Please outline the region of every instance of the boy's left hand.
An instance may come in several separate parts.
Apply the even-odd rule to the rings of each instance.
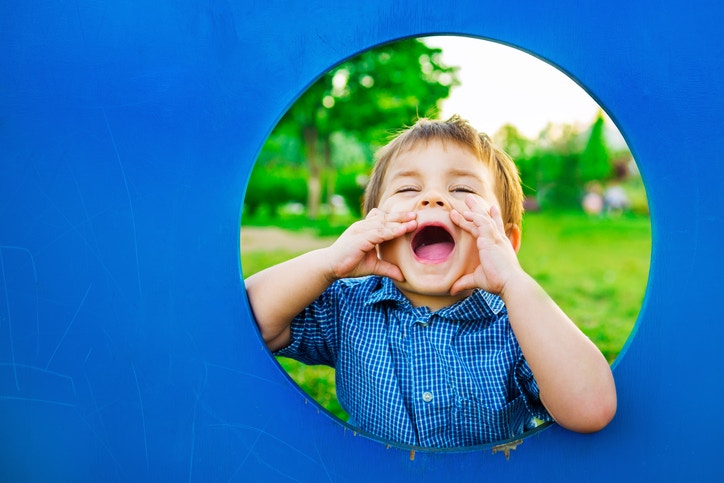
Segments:
[[[505,289],[507,283],[522,272],[516,253],[511,241],[506,234],[499,208],[494,205],[490,205],[482,198],[469,195],[464,200],[470,211],[461,212],[452,209],[450,216],[453,222],[461,228],[472,235],[476,242],[480,262],[472,273],[463,274],[451,287],[451,294],[456,294],[466,290],[478,288],[500,295]]]

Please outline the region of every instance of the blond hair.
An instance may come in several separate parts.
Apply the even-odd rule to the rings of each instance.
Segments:
[[[522,220],[524,196],[517,166],[507,154],[495,145],[487,135],[476,130],[466,121],[455,115],[446,121],[421,118],[412,126],[404,130],[376,153],[373,171],[365,192],[363,210],[365,215],[379,204],[384,177],[392,160],[401,154],[410,150],[420,142],[439,141],[446,145],[451,143],[468,149],[491,170],[494,176],[495,193],[501,208],[501,214],[507,231],[514,225],[520,227]]]

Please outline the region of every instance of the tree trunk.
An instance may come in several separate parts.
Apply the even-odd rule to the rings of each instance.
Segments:
[[[318,133],[316,127],[312,126],[307,126],[303,128],[303,134],[307,156],[307,161],[309,169],[309,177],[307,183],[308,190],[307,201],[307,217],[315,221],[319,215],[321,200],[321,165],[317,155],[317,143]]]
[[[325,178],[326,184],[326,202],[329,207],[329,214],[330,220],[335,214],[334,210],[336,206],[332,203],[335,192],[337,172],[334,168],[332,161],[332,146],[330,136],[328,135],[323,139],[324,147],[323,145],[324,159],[324,170],[326,174]]]

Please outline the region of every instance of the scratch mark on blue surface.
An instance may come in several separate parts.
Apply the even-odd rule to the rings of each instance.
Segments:
[[[244,466],[248,458],[253,451],[260,438],[262,434],[267,431],[260,430],[257,434],[251,445],[249,447],[241,462],[236,469],[231,475],[227,481],[233,481],[238,473],[239,473]],[[266,423],[263,425],[266,426]]]
[[[103,261],[96,252],[95,247],[99,245],[96,234],[94,229],[93,218],[88,210],[82,190],[74,171],[73,170],[71,165],[69,163],[68,168],[70,173],[83,211],[84,219],[83,223],[87,223],[92,239],[92,245],[86,238],[77,227],[76,227],[66,218],[70,226],[72,226],[90,250],[99,261],[104,268],[108,271]]]
[[[137,375],[134,364],[132,364],[132,368],[137,390],[138,393],[140,409],[143,434],[145,455],[147,471],[150,471],[148,451],[147,436],[144,408],[140,387],[138,380]]]
[[[205,362],[205,366],[209,367],[213,367],[225,370],[239,374],[245,376],[254,378],[265,382],[277,385],[286,385],[281,382],[262,377],[252,373],[243,371],[226,366],[221,365],[213,363]]]
[[[7,366],[12,366],[15,371],[17,368],[21,368],[44,373],[49,374],[58,378],[67,379],[73,392],[73,396],[77,398],[77,394],[74,380],[71,376],[54,371],[39,367],[20,363],[15,363],[11,364],[7,363],[0,363],[0,367]]]
[[[19,381],[18,382],[17,370],[15,364],[14,337],[13,337],[12,324],[8,291],[8,288],[4,264],[3,251],[1,246],[0,249],[0,272],[2,276],[4,290],[5,302],[7,314],[11,360],[13,367],[14,378],[17,391],[20,392]]]
[[[194,414],[192,422],[191,431],[191,440],[190,457],[188,473],[188,481],[191,482],[193,473],[193,465],[195,449],[196,428],[197,410],[198,412],[199,395],[197,395],[196,401],[194,407]]]
[[[316,438],[313,438],[314,446],[316,452],[319,459],[320,464],[322,467],[327,477],[330,482],[334,481],[327,467],[319,450],[319,449]]]
[[[235,471],[230,475],[227,481],[238,481],[237,475],[243,468],[249,456],[252,453],[262,435],[272,436],[268,432],[263,429],[257,428],[251,428],[257,430],[257,435],[251,445],[248,449],[241,463],[237,467]],[[292,481],[301,482],[301,480],[281,471],[278,462],[275,461],[270,464],[262,458],[259,462],[278,475],[282,476],[286,479]],[[271,417],[267,419],[264,425],[265,428],[271,418]],[[227,424],[226,426],[233,427],[238,425]],[[275,481],[280,481],[277,479],[272,479]],[[287,444],[280,440],[283,444]]]
[[[121,475],[122,467],[112,450],[107,435],[107,430],[104,423],[102,411],[97,402],[92,385],[87,373],[84,371],[84,378],[86,382],[90,396],[90,400],[92,404],[92,411],[80,416],[82,420],[91,431],[104,448],[114,463],[117,473]],[[97,427],[88,420],[88,416],[97,415],[99,423],[100,433]],[[121,478],[121,480],[127,481],[130,478]]]
[[[80,418],[87,427],[93,434],[103,447],[111,459],[115,467],[116,473],[121,476],[122,471],[122,467],[112,451],[106,438],[104,438],[100,435],[98,433],[91,423],[84,417],[81,416]],[[127,477],[123,478],[119,478],[119,480],[126,481],[130,479]]]
[[[280,468],[278,461],[274,460],[271,463],[263,459],[259,459],[259,463],[264,465],[272,472],[276,473],[280,477],[282,477],[286,480],[297,482],[301,482],[306,481],[295,477],[287,473],[283,472]],[[281,481],[281,478],[271,478],[270,476],[269,481]],[[299,472],[298,468],[296,471]]]
[[[103,445],[114,462],[118,471],[122,468],[111,448],[107,434],[108,432],[103,417],[103,407],[99,406],[95,394],[95,392],[86,371],[84,376],[88,389],[92,405],[92,409],[90,412],[86,413],[83,419]],[[87,416],[97,416],[99,423],[101,435],[96,429],[87,419]]]
[[[196,393],[191,431],[191,441],[190,456],[188,476],[188,481],[191,482],[193,473],[193,466],[195,449],[196,427],[196,422],[198,415],[198,408],[203,388],[205,387],[208,376],[208,366],[204,365],[204,378],[201,384],[201,390]]]
[[[36,333],[36,357],[39,353],[40,342],[39,301],[38,284],[37,271],[35,262],[35,258],[31,251],[25,247],[4,245],[6,246],[0,246],[0,250],[4,249],[21,251],[28,255],[31,265],[33,273],[33,278],[35,290],[35,303],[36,309],[35,313]],[[4,268],[3,270],[3,281],[5,279]],[[5,285],[6,289],[7,290],[7,285]],[[9,305],[8,307],[8,313],[9,311]],[[1,252],[0,256],[2,256]],[[6,295],[7,298],[7,291]]]
[[[87,224],[93,234],[93,223],[96,218],[107,214],[109,210],[105,210],[91,216],[84,210],[87,217],[78,223],[73,223],[57,205],[51,197],[40,189],[40,193],[47,199],[58,214],[67,224],[68,228],[60,232],[57,232],[57,236],[49,241],[38,249],[36,253],[42,253],[68,234],[72,232],[76,233],[88,248],[90,253],[94,256],[106,273],[108,277],[114,284],[117,289],[122,292],[122,287],[116,280],[112,272],[108,267],[98,252],[98,249],[87,238],[79,228]],[[83,202],[79,187],[77,187],[82,204]],[[41,176],[36,166],[36,171],[40,179]],[[73,178],[77,186],[77,182],[73,174]]]
[[[70,407],[74,407],[74,404],[53,400],[25,397],[0,395],[0,400],[13,400],[31,402],[36,402],[55,405]]]
[[[212,428],[219,427],[229,429],[243,429],[258,432],[278,442],[307,459],[313,462],[317,462],[317,460],[303,452],[296,447],[290,444],[284,440],[261,428],[244,424],[234,423],[218,423],[209,425],[206,427]]]
[[[79,305],[64,332],[55,349],[51,355],[45,367],[46,371],[51,363],[54,357],[61,346],[72,325],[73,325],[84,304],[91,289],[93,284],[91,283],[88,287]]]
[[[196,429],[196,407],[194,410],[194,417],[192,421],[191,432],[191,440],[190,457],[188,475],[188,481],[191,482],[193,473],[193,464],[195,448]]]
[[[140,264],[138,250],[138,244],[134,209],[125,171],[120,155],[115,138],[108,119],[105,108],[102,108],[104,118],[112,143],[122,176],[128,201],[132,225],[132,229],[134,244],[137,279],[139,292],[139,296],[143,293],[142,288],[140,272]]]

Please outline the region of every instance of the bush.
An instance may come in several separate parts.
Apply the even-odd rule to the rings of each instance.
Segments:
[[[336,179],[335,192],[343,197],[348,208],[353,216],[357,217],[361,217],[361,209],[367,177],[361,173],[361,169],[350,169],[338,173]]]
[[[246,214],[254,216],[261,207],[267,207],[270,216],[276,216],[280,206],[294,202],[305,204],[307,197],[307,174],[304,168],[292,166],[278,166],[268,165],[264,166],[257,164],[252,172],[245,196],[244,203]]]

